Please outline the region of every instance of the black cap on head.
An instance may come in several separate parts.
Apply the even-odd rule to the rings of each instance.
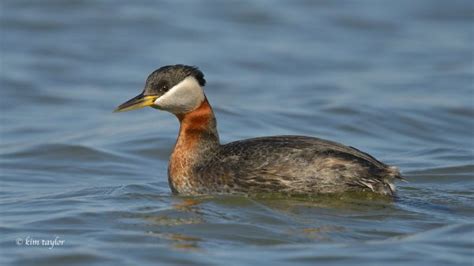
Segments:
[[[144,95],[159,95],[163,94],[171,88],[190,76],[194,77],[198,82],[200,86],[204,86],[206,82],[204,75],[197,67],[179,64],[173,65],[164,66],[156,70],[149,75],[146,81]]]

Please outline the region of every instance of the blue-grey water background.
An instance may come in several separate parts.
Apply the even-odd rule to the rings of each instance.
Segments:
[[[170,1],[5,0],[1,2],[0,175],[0,265],[153,265],[157,264],[234,265],[265,263],[272,265],[323,264],[346,265],[474,265],[474,201],[473,158],[474,106],[473,81],[474,5],[472,1]],[[167,161],[177,134],[178,122],[171,114],[149,109],[115,115],[111,111],[119,104],[140,92],[148,74],[159,66],[177,63],[198,65],[208,80],[206,93],[216,112],[222,142],[267,135],[292,134],[316,136],[348,144],[370,153],[386,163],[399,166],[409,182],[399,184],[398,199],[393,202],[371,197],[318,197],[303,199],[230,197],[186,198],[172,195],[167,184]],[[56,239],[65,241],[53,248],[26,241]]]

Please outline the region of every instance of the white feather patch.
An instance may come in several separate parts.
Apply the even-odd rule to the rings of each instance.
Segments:
[[[202,88],[194,77],[190,76],[171,88],[170,90],[160,97],[153,102],[161,109],[168,111],[175,114],[187,113],[195,109],[201,105],[205,98],[204,93]]]

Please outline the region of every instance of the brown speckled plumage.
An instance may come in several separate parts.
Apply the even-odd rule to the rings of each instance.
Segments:
[[[395,192],[394,180],[402,178],[397,168],[386,165],[368,154],[351,147],[334,142],[311,137],[299,136],[278,136],[247,139],[221,145],[219,141],[214,113],[205,96],[202,101],[191,112],[175,113],[180,122],[179,136],[169,162],[168,174],[170,187],[174,193],[189,195],[225,193],[258,193],[262,192],[296,194],[339,193],[349,191],[370,191],[385,195],[393,196]],[[185,71],[187,66],[177,65],[177,74],[173,73],[173,66],[165,67],[166,75],[161,74],[159,69],[148,78],[143,95],[154,95],[158,98],[167,92],[154,88],[149,84],[175,84],[189,76],[197,77],[196,90],[202,90],[204,77],[196,67]],[[174,81],[160,80],[168,76],[172,76]],[[151,106],[162,110],[159,105]]]
[[[384,164],[371,156],[356,149],[333,142],[310,137],[298,136],[277,136],[248,139],[220,145],[215,126],[215,120],[212,110],[207,102],[196,110],[198,114],[191,113],[184,116],[201,121],[198,127],[190,127],[185,119],[181,119],[181,127],[179,137],[170,161],[169,181],[173,191],[182,194],[278,192],[292,194],[336,193],[347,191],[367,190],[386,195],[394,195],[393,179],[401,177],[396,169]]]

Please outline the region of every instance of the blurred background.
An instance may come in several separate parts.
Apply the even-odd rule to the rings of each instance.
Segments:
[[[299,0],[295,1],[179,1],[45,0],[41,1],[3,0],[0,5],[0,233],[0,264],[5,265],[97,265],[198,264],[231,265],[254,264],[263,260],[275,265],[298,264],[337,264],[472,265],[474,244],[473,170],[474,92],[473,84],[474,2],[468,0],[442,1],[322,1]],[[207,78],[206,94],[216,113],[222,143],[257,136],[285,134],[308,135],[334,140],[368,152],[387,163],[399,166],[409,182],[399,184],[398,199],[393,202],[380,199],[343,196],[294,199],[224,197],[186,198],[171,195],[167,182],[167,161],[177,135],[178,123],[172,115],[151,109],[119,114],[111,113],[116,106],[140,92],[149,73],[161,66],[179,63],[199,66]],[[64,245],[54,247],[26,245],[25,239],[56,239],[65,240]]]

